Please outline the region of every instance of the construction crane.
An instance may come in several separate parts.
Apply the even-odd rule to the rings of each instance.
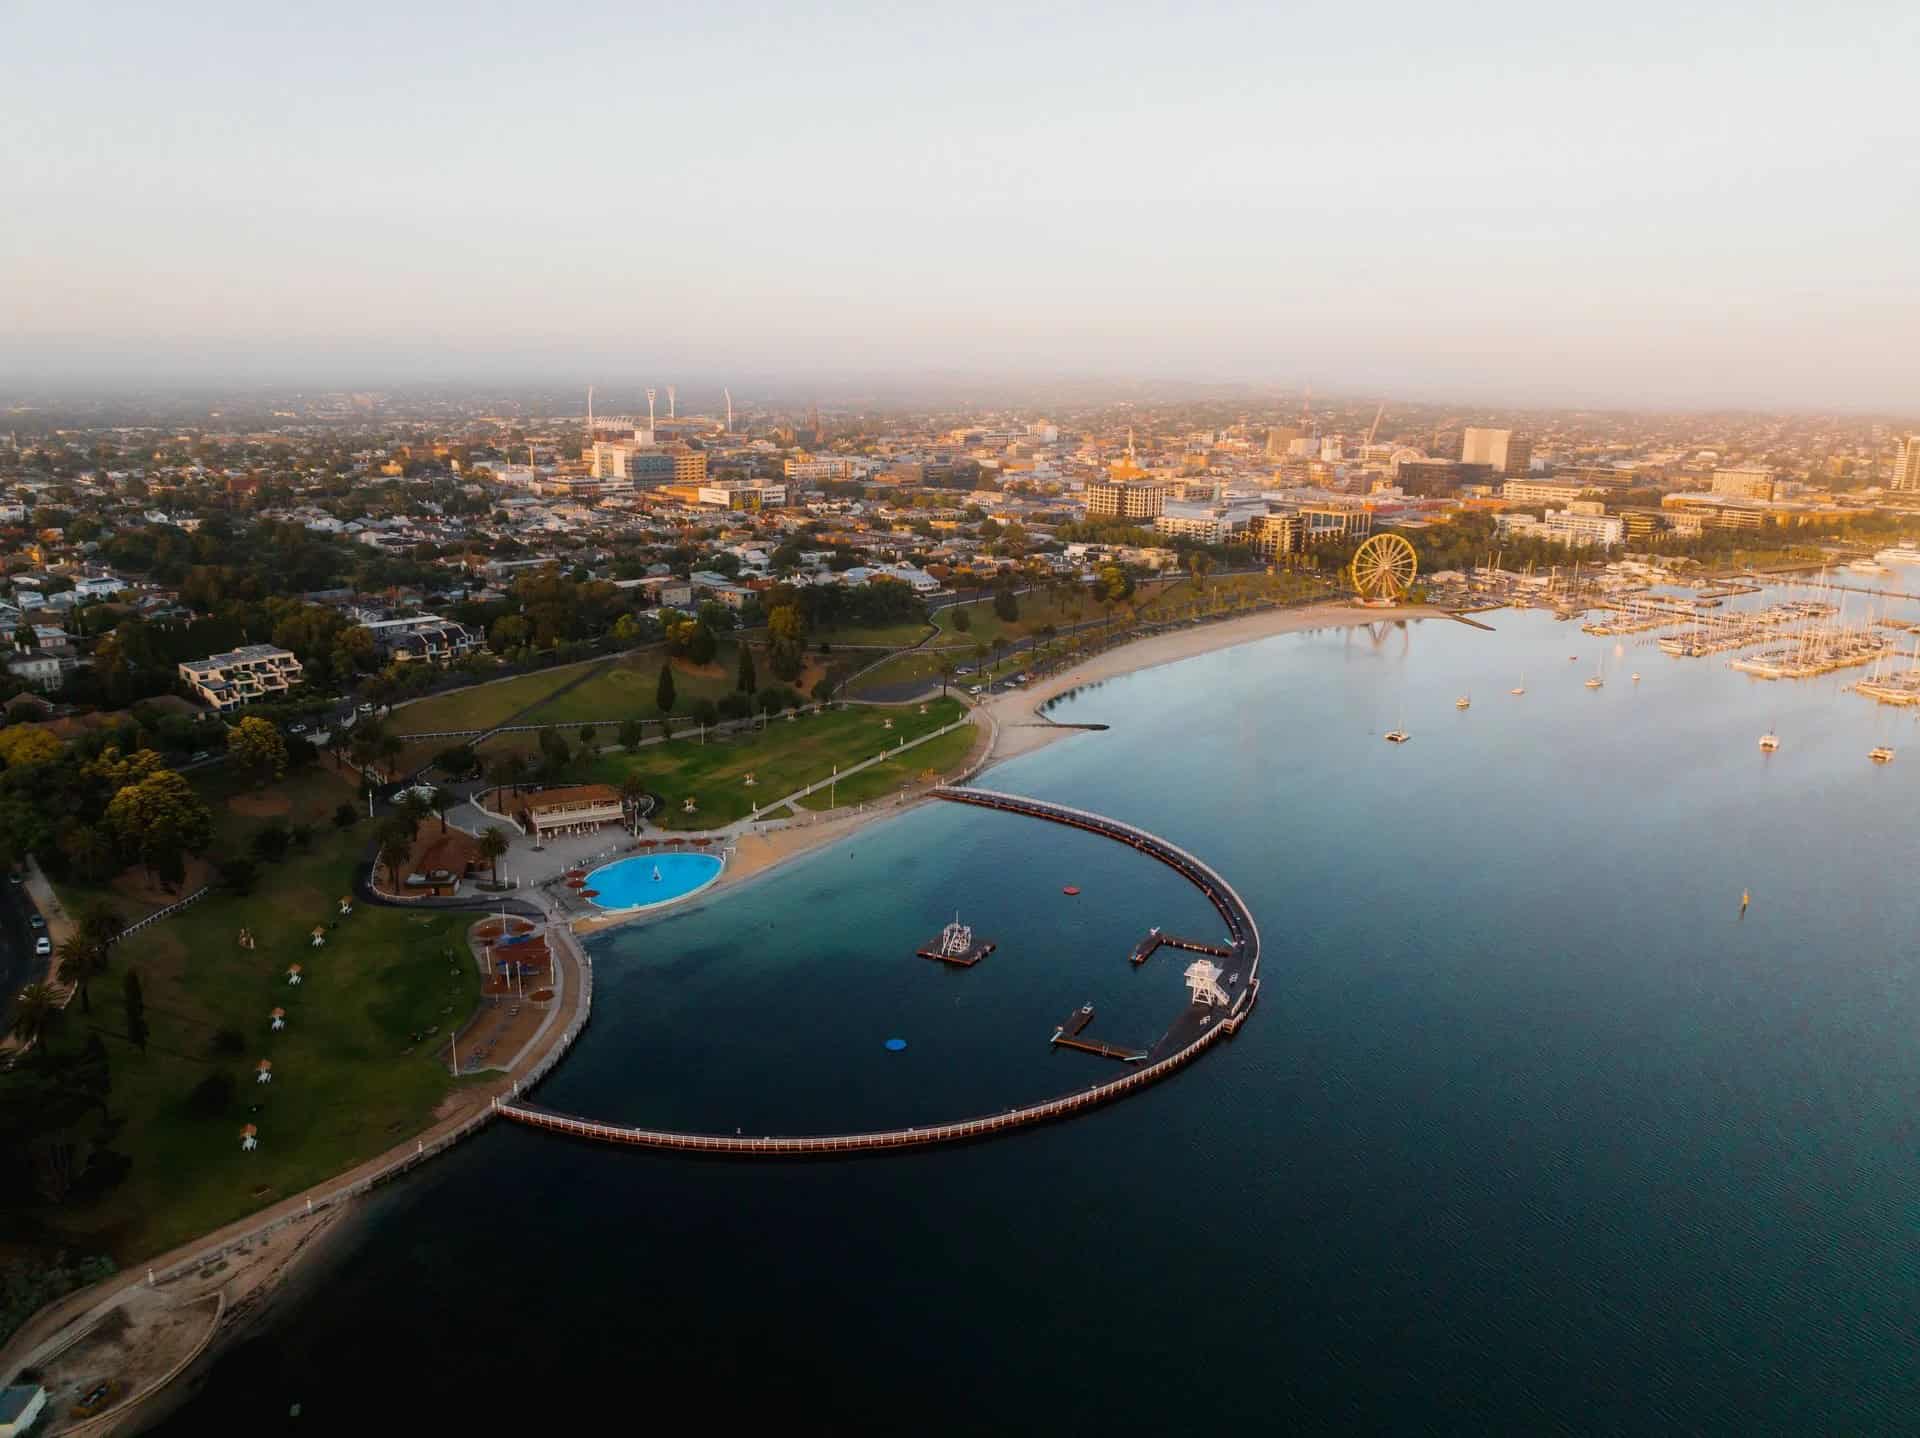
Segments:
[[[1369,446],[1373,444],[1384,413],[1384,402],[1378,408],[1366,435],[1364,443]]]

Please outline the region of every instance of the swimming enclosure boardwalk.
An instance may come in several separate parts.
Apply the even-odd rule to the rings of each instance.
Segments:
[[[1153,928],[1130,955],[1130,962],[1136,966],[1143,964],[1162,947],[1184,950],[1221,958],[1237,957],[1234,949],[1165,934],[1161,929]]]
[[[1219,979],[1229,1001],[1224,1005],[1189,1004],[1138,1066],[1076,1092],[993,1115],[922,1127],[812,1136],[762,1136],[701,1134],[610,1124],[561,1113],[518,1099],[494,1102],[498,1114],[513,1121],[584,1139],[658,1150],[750,1157],[848,1155],[902,1150],[980,1139],[1071,1116],[1128,1095],[1176,1072],[1221,1038],[1237,1032],[1257,1001],[1260,937],[1252,913],[1228,883],[1200,859],[1149,832],[1108,817],[1054,803],[987,790],[943,786],[930,791],[932,797],[1062,824],[1124,843],[1174,869],[1201,891],[1225,921],[1230,946],[1224,952],[1233,968]]]

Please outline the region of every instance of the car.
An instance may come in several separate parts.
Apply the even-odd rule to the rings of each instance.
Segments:
[[[13,871],[8,873],[8,883],[15,885],[19,885],[23,883],[23,877],[18,871]]]
[[[304,723],[296,723],[290,725],[287,732],[294,735],[299,735],[307,732],[308,726]]]
[[[43,957],[49,956],[53,950],[50,939],[44,935],[36,940],[34,952],[36,956]]]
[[[30,927],[34,929],[40,929],[45,927],[45,920],[43,916],[36,912],[31,914],[29,919]]]
[[[374,705],[369,702],[359,704],[358,712],[362,714],[371,714],[374,710]]]
[[[983,686],[978,685],[968,686],[967,693],[970,695],[980,695],[983,691]]]
[[[210,751],[202,750],[194,752],[191,756],[190,762],[203,762],[209,760],[212,756]]]

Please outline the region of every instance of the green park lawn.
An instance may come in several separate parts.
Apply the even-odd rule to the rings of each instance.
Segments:
[[[855,697],[911,681],[938,681],[940,677],[940,661],[944,656],[956,665],[973,663],[972,646],[949,646],[942,650],[922,649],[892,656],[863,675],[849,686],[849,694]]]
[[[535,705],[517,721],[525,723],[617,723],[625,718],[659,719],[655,701],[664,651],[656,648],[605,662],[582,682]],[[677,713],[699,697],[717,700],[735,689],[737,680],[738,642],[724,639],[719,645],[713,663],[700,668],[678,660],[674,664]],[[772,680],[764,650],[756,649],[755,660],[761,681]]]
[[[827,809],[830,805],[869,802],[898,792],[903,786],[922,779],[928,771],[945,776],[960,767],[975,743],[979,730],[969,727],[943,735],[838,782],[831,792],[820,791],[797,802],[807,809]]]
[[[591,780],[617,785],[632,772],[665,801],[657,822],[668,828],[712,828],[749,816],[756,802],[769,804],[802,787],[876,755],[904,739],[912,739],[953,722],[965,712],[958,700],[930,701],[923,715],[917,706],[848,709],[769,721],[763,730],[723,740],[678,739],[631,754],[610,752],[597,755],[587,775]],[[906,755],[916,773],[927,765],[920,749]],[[695,813],[684,813],[683,802],[691,796],[697,804]],[[742,781],[751,772],[756,785],[749,789]],[[970,730],[956,734],[971,741]]]
[[[816,647],[823,642],[831,644],[835,650],[844,647],[900,648],[918,643],[928,632],[928,625],[917,622],[902,622],[894,624],[861,626],[852,625],[814,629],[808,636],[809,644]]]
[[[604,659],[594,659],[447,692],[396,707],[386,722],[389,731],[400,734],[483,728],[502,723],[536,704],[596,666],[610,662]]]
[[[57,1046],[78,1047],[92,1030],[102,1034],[111,1060],[110,1113],[124,1122],[109,1145],[133,1160],[126,1179],[92,1205],[38,1215],[83,1251],[107,1250],[124,1264],[180,1244],[371,1158],[427,1124],[454,1081],[434,1055],[436,1039],[413,1045],[410,1035],[437,1027],[443,1037],[478,1001],[478,977],[461,937],[474,916],[362,907],[330,929],[325,947],[310,947],[310,930],[333,922],[367,832],[362,824],[343,832],[326,825],[309,850],[265,867],[251,896],[213,896],[116,947],[109,974],[93,983],[91,1017],[75,1002],[66,1013]],[[126,1039],[121,976],[130,966],[141,974],[150,1039],[144,1054]],[[234,1078],[233,1100],[215,1117],[190,1112],[188,1094],[216,1070]],[[216,1055],[215,1036],[228,1028],[243,1036],[240,1053]],[[242,1154],[239,1129],[249,1121],[259,1126],[260,1149]],[[255,1084],[254,1064],[264,1057],[274,1065],[271,1085]],[[286,1030],[272,1034],[268,1015],[276,1005],[288,1010]],[[288,986],[285,969],[296,961],[306,969],[302,986]],[[257,949],[237,947],[242,926],[254,933]]]

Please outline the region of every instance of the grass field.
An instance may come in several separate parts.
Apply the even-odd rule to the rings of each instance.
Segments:
[[[453,1081],[433,1055],[434,1039],[414,1045],[411,1036],[435,1027],[443,1035],[477,1003],[478,978],[460,937],[472,917],[361,907],[314,950],[307,935],[318,924],[332,924],[366,834],[364,823],[342,833],[328,824],[318,832],[311,850],[264,869],[252,896],[214,896],[115,948],[111,974],[94,982],[91,1020],[72,1005],[56,1044],[77,1047],[95,1029],[106,1041],[112,1066],[111,1115],[123,1121],[110,1145],[133,1159],[128,1177],[94,1205],[39,1215],[83,1249],[104,1248],[125,1264],[183,1242],[372,1157],[428,1123]],[[141,974],[151,1038],[144,1054],[126,1040],[120,976],[129,965]],[[187,1095],[216,1070],[232,1075],[233,1099],[217,1117],[191,1113]],[[239,1054],[214,1056],[214,1036],[227,1028],[244,1036]],[[259,1126],[260,1149],[243,1155],[238,1130],[249,1121]],[[253,1066],[262,1057],[273,1061],[273,1083],[256,1086]],[[272,1034],[268,1015],[276,1005],[288,1010],[286,1030]],[[286,967],[296,961],[306,970],[302,986],[287,985]],[[254,933],[257,949],[237,947],[241,927]]]
[[[526,723],[573,723],[631,718],[659,719],[655,699],[664,650],[650,650],[605,662],[580,684],[538,704],[519,719]],[[737,681],[738,649],[735,641],[722,641],[712,664],[698,669],[682,661],[675,661],[676,713],[682,713],[693,700],[703,698],[717,700],[734,689]],[[771,679],[764,652],[756,651],[756,666],[763,682]]]
[[[813,630],[808,637],[809,646],[815,648],[822,642],[830,643],[836,650],[843,646],[867,646],[895,648],[916,644],[928,631],[928,625],[916,622],[905,622],[883,626],[851,626]]]
[[[617,785],[628,773],[637,773],[665,802],[657,821],[669,828],[710,828],[749,816],[756,802],[771,803],[812,782],[829,777],[835,765],[844,768],[870,758],[896,743],[933,731],[961,717],[964,710],[956,699],[929,702],[923,715],[917,707],[855,708],[769,722],[764,731],[724,741],[677,740],[632,754],[610,753],[598,756],[588,772],[590,780]],[[683,802],[691,796],[698,805],[694,814],[684,813]],[[742,782],[749,772],[756,777],[752,789]]]
[[[863,676],[849,687],[849,694],[855,697],[906,682],[930,680],[937,682],[940,676],[939,663],[943,653],[957,664],[972,664],[971,646],[949,648],[943,651],[917,650],[893,656]]]
[[[396,708],[387,721],[388,731],[401,734],[459,729],[485,728],[497,724],[534,705],[608,660],[594,659],[440,694]]]
[[[922,779],[929,770],[939,775],[948,774],[960,766],[975,743],[979,730],[969,727],[930,740],[896,758],[892,758],[840,781],[831,791],[822,791],[798,801],[802,806],[811,809],[826,809],[832,802],[842,805],[872,801],[896,793],[905,785]]]

